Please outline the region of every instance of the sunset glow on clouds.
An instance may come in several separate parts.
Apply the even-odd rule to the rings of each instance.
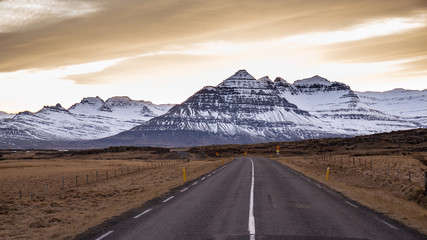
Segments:
[[[244,68],[257,78],[268,75],[273,79],[279,75],[290,82],[315,75],[320,75],[334,81],[344,82],[356,90],[389,90],[394,88],[427,89],[427,2],[422,0],[382,1],[340,1],[336,0],[278,1],[261,2],[257,1],[201,1],[191,0],[185,1],[159,0],[139,1],[135,0],[115,1],[94,0],[84,1],[39,0],[35,1],[13,0],[0,2],[0,111],[15,112],[26,110],[36,111],[47,104],[53,105],[59,102],[66,107],[88,96],[99,96],[103,98],[120,95],[161,103],[180,103],[205,85],[215,85],[238,70]]]

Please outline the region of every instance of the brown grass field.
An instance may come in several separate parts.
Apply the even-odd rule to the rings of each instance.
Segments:
[[[53,157],[49,158],[52,154],[38,151],[34,152],[19,151],[15,153],[3,154],[3,158],[11,159],[0,161],[0,180],[1,184],[0,209],[0,239],[71,239],[78,234],[112,217],[134,208],[138,207],[149,200],[162,195],[174,188],[183,184],[182,169],[185,166],[188,182],[222,165],[222,161],[217,159],[193,160],[189,162],[181,159],[159,159],[159,155],[140,151],[129,151],[118,153],[102,153],[72,156]],[[62,176],[64,176],[64,187],[62,190]],[[46,183],[48,188],[45,196],[44,194]],[[79,176],[76,187],[75,176]],[[22,201],[19,197],[20,189],[22,193]],[[96,171],[98,171],[98,181],[96,181]],[[86,173],[89,177],[86,185]],[[32,200],[29,194],[32,190]],[[226,163],[232,159],[225,159]]]

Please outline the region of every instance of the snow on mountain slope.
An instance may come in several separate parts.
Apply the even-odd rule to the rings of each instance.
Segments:
[[[421,123],[424,128],[427,127],[427,89],[421,91],[417,90],[394,89],[394,90],[383,92],[357,92],[360,100],[370,107],[388,114],[399,116],[402,116],[403,118]]]
[[[24,141],[37,139],[46,141],[96,139],[92,141],[84,141],[89,146],[106,147],[112,145],[146,145],[169,146],[186,146],[237,143],[247,143],[331,137],[342,137],[424,127],[427,125],[427,91],[413,91],[398,89],[383,93],[368,92],[364,93],[354,92],[348,85],[338,82],[333,82],[319,76],[296,81],[292,84],[279,77],[272,81],[267,77],[256,79],[245,70],[241,70],[217,85],[204,87],[179,105],[156,105],[149,102],[132,100],[127,97],[114,97],[105,101],[98,97],[85,98],[79,103],[75,104],[67,110],[58,105],[53,107],[46,107],[36,113],[24,112],[18,114],[11,119],[0,119],[0,142],[8,146],[21,143],[15,139]]]
[[[286,100],[273,82],[267,76],[257,80],[243,69],[233,75],[214,87],[209,86],[203,88],[181,104],[175,106],[165,114],[155,118],[142,125],[105,140],[111,143],[126,139],[143,144],[158,144],[183,146],[190,145],[238,143],[245,143],[316,138],[330,136],[338,136],[331,126],[325,128],[325,123],[320,119],[299,108]]]
[[[11,139],[28,140],[32,139],[45,140],[76,140],[100,138],[110,136],[129,129],[142,123],[167,111],[172,105],[155,105],[150,102],[136,101],[126,97],[113,97],[104,102],[100,97],[93,98],[85,98],[79,103],[75,104],[68,110],[64,109],[59,103],[55,106],[47,106],[35,113],[28,112],[22,112],[10,119],[6,119],[0,120],[0,139]]]
[[[292,85],[280,78],[276,79],[275,83],[281,91],[283,97],[300,108],[321,119],[328,125],[333,126],[333,130],[346,134],[358,135],[420,127],[420,125],[415,122],[382,112],[369,106],[361,101],[358,96],[349,86],[339,82],[332,82],[319,76],[296,81]]]
[[[5,119],[12,118],[16,115],[15,114],[11,114],[1,111],[0,112],[0,119]]]

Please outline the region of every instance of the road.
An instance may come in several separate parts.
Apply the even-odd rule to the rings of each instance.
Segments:
[[[177,239],[183,240],[200,239],[230,239],[234,240],[269,239],[385,239],[427,239],[425,235],[421,234],[370,210],[354,202],[302,175],[272,160],[263,158],[239,158],[229,164],[203,177],[168,196],[151,208],[144,209],[139,213],[112,225],[102,232],[95,234],[92,239],[101,240],[119,239],[123,240],[140,239],[164,240]]]

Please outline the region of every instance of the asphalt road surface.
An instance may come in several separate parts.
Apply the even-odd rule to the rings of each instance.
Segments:
[[[119,239],[124,240],[138,239],[157,240],[164,240],[177,239],[181,240],[202,239],[243,239],[247,240],[256,239],[382,239],[390,240],[395,239],[427,239],[425,235],[419,233],[347,199],[339,194],[292,170],[272,160],[263,158],[239,158],[229,164],[197,180],[168,196],[154,206],[112,225],[102,232],[96,234],[92,239],[101,240]]]

